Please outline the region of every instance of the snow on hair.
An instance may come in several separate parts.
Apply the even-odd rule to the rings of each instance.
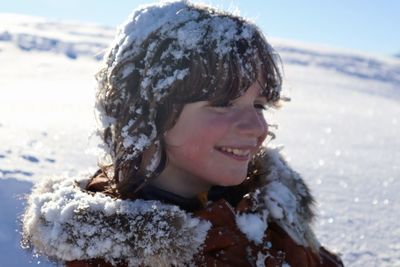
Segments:
[[[264,81],[263,93],[272,104],[280,99],[281,77],[276,62],[276,55],[265,39],[260,30],[253,24],[241,18],[209,7],[195,5],[186,1],[174,1],[141,7],[135,11],[125,23],[119,28],[118,33],[105,58],[105,65],[97,75],[98,82],[97,107],[100,120],[103,124],[99,131],[113,162],[115,180],[119,182],[130,180],[132,186],[136,187],[141,184],[149,177],[155,177],[163,166],[162,153],[163,148],[162,135],[174,122],[185,103],[206,100],[214,102],[225,102],[238,97],[254,82],[259,79],[260,72]],[[157,141],[156,151],[151,162],[160,162],[147,167],[140,175],[143,152]],[[133,176],[135,179],[126,179]]]

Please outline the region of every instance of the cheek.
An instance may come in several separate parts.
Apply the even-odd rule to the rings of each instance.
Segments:
[[[185,134],[175,135],[173,139],[166,137],[167,149],[172,157],[177,160],[182,161],[199,160],[203,157],[209,157],[217,143],[221,139],[221,135],[217,128],[208,128],[193,127],[192,130],[194,131],[186,132]]]
[[[176,124],[165,136],[165,141],[167,145],[167,153],[170,159],[177,165],[187,164],[191,165],[195,162],[197,162],[212,158],[214,154],[214,147],[218,145],[226,136],[229,128],[229,124],[217,117],[212,117],[205,120],[198,120],[195,124],[185,125],[182,123]]]
[[[222,116],[205,116],[203,117],[198,117],[195,121],[191,120],[184,120],[178,121],[176,125],[165,135],[165,140],[168,144],[179,147],[185,146],[189,149],[193,150],[192,154],[201,148],[201,147],[208,146],[219,141],[228,133],[231,122],[225,118],[222,118]]]
[[[193,140],[194,141],[186,145],[182,146],[178,148],[171,148],[170,150],[170,154],[175,160],[189,162],[189,163],[195,161],[201,160],[202,158],[206,156],[207,152],[205,148],[198,144]]]

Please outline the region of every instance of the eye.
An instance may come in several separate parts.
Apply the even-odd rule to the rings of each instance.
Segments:
[[[258,103],[254,104],[254,107],[257,109],[263,110],[267,110],[267,105],[263,104],[256,104]]]
[[[218,103],[219,102],[215,103],[210,103],[209,106],[211,109],[217,113],[225,114],[231,111],[234,105],[234,103],[230,102],[222,102]]]
[[[211,103],[210,106],[216,108],[222,108],[220,109],[228,108],[233,106],[233,103],[231,102],[224,102],[220,103]]]

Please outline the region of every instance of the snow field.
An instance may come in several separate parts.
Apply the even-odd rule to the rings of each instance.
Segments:
[[[398,221],[400,200],[400,141],[398,137],[400,132],[400,63],[395,60],[363,55],[342,54],[338,51],[306,47],[290,42],[276,41],[283,60],[285,77],[284,84],[292,100],[280,110],[266,115],[272,123],[278,123],[277,138],[272,144],[283,144],[285,153],[291,164],[305,179],[310,186],[316,198],[319,217],[314,224],[320,241],[328,248],[340,252],[346,266],[400,266],[400,225]],[[23,195],[29,191],[33,183],[45,176],[66,174],[74,176],[81,172],[91,174],[96,168],[96,138],[92,135],[95,125],[93,109],[95,80],[94,75],[102,64],[83,52],[74,59],[61,51],[35,49],[23,50],[14,42],[2,40],[0,44],[0,207],[0,261],[8,267],[34,266],[41,262],[40,266],[55,266],[41,258],[37,259],[19,248],[19,228],[18,217],[23,211]],[[80,34],[73,40],[67,34],[56,37],[67,42],[98,42],[102,48],[107,40],[111,40],[107,29],[91,26],[89,32],[82,26]],[[43,29],[63,32],[67,27],[62,24],[41,24]],[[348,64],[353,64],[352,72],[348,71]],[[40,33],[24,29],[33,35]],[[15,34],[9,25],[9,33]],[[364,62],[379,62],[369,65]]]

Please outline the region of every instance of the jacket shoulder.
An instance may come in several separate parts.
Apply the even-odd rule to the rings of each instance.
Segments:
[[[26,246],[33,247],[38,253],[60,261],[86,260],[100,258],[111,264],[115,265],[125,262],[130,266],[138,266],[143,265],[158,266],[167,265],[171,263],[185,263],[190,262],[193,256],[198,250],[203,242],[210,226],[209,222],[196,218],[175,206],[164,204],[158,201],[133,200],[124,200],[113,198],[102,193],[92,193],[85,190],[88,179],[63,178],[47,178],[35,185],[28,199],[28,204],[23,219],[23,241]]]

